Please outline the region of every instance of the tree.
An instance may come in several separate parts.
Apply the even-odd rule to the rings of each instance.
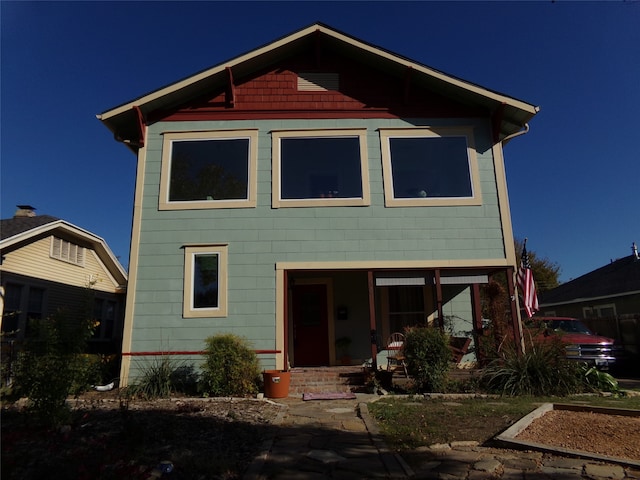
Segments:
[[[559,286],[559,277],[561,269],[559,265],[545,257],[541,257],[529,249],[527,249],[529,260],[532,268],[533,276],[536,286],[538,294],[545,292]],[[516,238],[514,242],[516,251],[517,265],[519,266],[521,262],[521,256],[524,242]]]

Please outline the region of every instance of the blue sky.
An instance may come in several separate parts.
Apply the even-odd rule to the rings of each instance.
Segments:
[[[1,218],[11,218],[17,204],[32,204],[39,213],[63,218],[104,238],[126,268],[128,264],[136,159],[94,116],[99,113],[319,21],[358,38],[450,74],[540,106],[542,111],[531,121],[531,131],[505,146],[506,167],[515,237],[528,238],[528,248],[560,265],[562,282],[574,278],[631,253],[631,242],[640,243],[640,154],[640,2],[192,2],[0,2],[1,37],[0,198]]]

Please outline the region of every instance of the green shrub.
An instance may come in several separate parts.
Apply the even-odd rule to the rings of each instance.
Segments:
[[[438,328],[424,327],[416,327],[407,330],[404,347],[404,353],[406,360],[408,373],[413,378],[416,391],[424,392],[442,391],[450,364],[451,358],[451,352],[448,345],[449,341],[448,336]]]
[[[69,393],[72,395],[78,395],[90,389],[92,385],[102,384],[102,359],[100,355],[78,354],[71,359],[71,372],[73,381]]]
[[[220,334],[205,339],[206,349],[205,362],[202,367],[202,373],[200,381],[200,388],[203,394],[215,396],[243,396],[257,393],[260,383],[260,377],[261,373],[258,358],[246,339],[232,334]]]
[[[511,344],[502,349],[500,357],[493,360],[484,368],[481,378],[481,383],[488,391],[510,396],[530,395],[537,396],[563,396],[583,391],[583,383],[579,363],[565,359],[565,347],[559,339],[554,338],[543,341],[536,341],[532,339],[523,354],[519,354],[516,348]]]
[[[599,370],[595,367],[591,367],[585,363],[581,363],[580,370],[585,389],[593,391],[604,392],[610,392],[617,395],[622,393],[617,380],[610,374]]]
[[[119,379],[121,363],[121,354],[99,354],[100,362],[100,379],[95,384],[103,385],[108,384],[113,381],[118,381]]]
[[[478,378],[470,375],[468,378],[460,379],[450,378],[448,375],[445,379],[443,391],[445,393],[457,394],[464,393],[476,393],[480,390]]]
[[[15,369],[15,386],[18,394],[30,398],[32,411],[44,422],[54,425],[59,425],[67,421],[70,413],[65,401],[74,388],[79,370],[79,358],[93,332],[95,325],[89,317],[74,315],[65,310],[60,310],[50,318],[34,320],[29,326],[32,333],[25,342],[23,351],[18,354]]]
[[[182,365],[174,369],[171,375],[171,383],[172,387],[175,391],[183,393],[187,395],[196,395],[198,391],[199,374],[195,370],[193,365]]]

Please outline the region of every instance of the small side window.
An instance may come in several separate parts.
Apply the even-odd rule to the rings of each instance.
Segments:
[[[185,246],[183,316],[187,318],[216,317],[225,317],[227,313],[227,245],[211,245],[207,246]]]

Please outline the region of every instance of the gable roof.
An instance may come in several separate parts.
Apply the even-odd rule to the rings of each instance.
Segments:
[[[538,112],[539,107],[463,80],[350,36],[321,23],[315,23],[254,50],[231,59],[106,111],[96,116],[113,132],[115,137],[122,140],[139,138],[140,122],[137,109],[144,119],[149,113],[179,106],[207,91],[223,88],[228,84],[229,71],[233,72],[233,79],[240,79],[301,51],[319,48],[323,51],[335,51],[347,57],[374,67],[401,78],[406,76],[409,69],[412,73],[410,78],[420,86],[433,90],[467,104],[486,108],[490,112],[499,112],[499,127],[498,140],[502,140],[526,127],[527,122]]]
[[[50,235],[64,235],[77,239],[84,244],[89,244],[119,284],[124,286],[127,282],[127,274],[125,270],[102,238],[90,232],[58,218],[47,215],[39,215],[31,217],[17,217],[0,220],[0,254],[4,255],[25,245],[34,242]]]
[[[640,293],[640,261],[633,254],[613,262],[541,294],[540,302],[541,306],[549,306],[568,303],[577,303],[582,301]]]

